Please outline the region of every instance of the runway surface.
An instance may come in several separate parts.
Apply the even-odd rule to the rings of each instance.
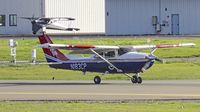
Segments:
[[[79,101],[117,101],[117,100],[121,101],[154,100],[200,100],[200,80],[191,80],[187,81],[183,80],[175,81],[147,81],[145,80],[143,84],[139,85],[137,84],[133,84],[129,81],[103,81],[101,85],[97,85],[93,84],[93,81],[0,81],[0,100],[23,100],[28,101],[26,100],[39,101],[47,100],[49,101],[53,100],[58,101],[56,100],[74,101],[78,100]]]

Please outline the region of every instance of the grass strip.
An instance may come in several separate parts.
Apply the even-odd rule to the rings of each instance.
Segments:
[[[93,80],[93,77],[97,75],[102,75],[99,73],[93,73],[87,72],[84,76],[82,72],[81,72],[66,70],[62,70],[50,68],[49,69],[48,65],[0,65],[0,80],[51,80],[53,76],[54,78],[55,76],[55,80]],[[181,80],[186,79],[190,80],[195,79],[200,79],[200,63],[170,63],[162,64],[156,63],[152,68],[141,74],[145,81],[146,80]],[[121,74],[110,74],[102,76],[102,80],[128,80],[130,79]]]
[[[0,102],[0,112],[199,112],[200,108],[200,103],[198,102],[149,102],[129,103],[77,103],[57,102]]]

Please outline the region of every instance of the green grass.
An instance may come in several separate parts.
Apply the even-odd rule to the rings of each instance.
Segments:
[[[155,52],[155,56],[156,55],[162,58],[171,57],[185,57],[200,56],[200,39],[195,38],[179,39],[166,39],[160,38],[162,39],[151,39],[150,43],[148,43],[149,44],[171,44],[184,42],[182,43],[191,42],[198,44],[197,45],[197,46],[193,48],[189,47],[178,48],[164,49],[160,49]],[[82,38],[76,39],[78,38],[63,39],[59,39],[53,38],[54,43],[74,44],[101,45],[140,45],[147,44],[147,42],[147,39],[142,38],[102,38],[98,37],[100,38]],[[18,43],[17,52],[17,60],[30,60],[31,56],[31,51],[33,48],[37,48],[37,60],[40,61],[45,61],[44,58],[43,53],[41,49],[36,47],[39,43],[37,37],[34,39],[17,39]],[[8,39],[1,39],[0,42],[0,60],[10,60],[10,50],[8,46]],[[67,53],[69,51],[64,51],[64,53]]]
[[[102,75],[99,73],[89,73],[89,72],[85,75],[81,72],[65,70],[60,70],[49,68],[48,65],[1,65],[0,68],[0,80],[51,80],[53,76],[57,80],[93,80],[93,77],[97,75]],[[170,63],[162,64],[156,63],[152,68],[141,74],[142,76],[145,80],[164,80],[183,79],[200,79],[200,63]],[[122,74],[114,74],[112,75],[111,74],[102,76],[103,81],[104,80],[129,80],[127,77]]]
[[[200,103],[186,102],[158,102],[144,103],[146,102],[138,103],[77,103],[57,102],[0,102],[0,112],[199,112],[200,108]]]
[[[195,80],[193,79],[200,79],[200,63],[167,63],[165,64],[156,64],[150,69],[146,72],[144,74],[144,79],[157,80],[174,80],[178,79],[177,80],[191,79]]]

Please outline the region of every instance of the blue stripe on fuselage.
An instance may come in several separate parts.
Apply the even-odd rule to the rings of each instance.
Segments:
[[[57,62],[57,61],[50,59],[46,57],[47,62],[52,63],[53,62]]]
[[[90,61],[90,62],[85,61],[81,62],[66,61],[61,64],[55,64],[49,65],[50,67],[58,69],[62,69],[75,70],[82,71],[87,72],[85,71],[94,72],[98,72],[103,73],[107,72],[112,73],[119,73],[116,70],[111,67],[110,66],[110,65],[103,61],[99,62],[95,61],[94,62]],[[123,60],[118,61],[112,62],[111,62],[113,65],[120,69],[125,73],[137,73],[141,72],[141,70],[148,61],[135,61],[123,62]],[[57,61],[47,58],[46,58],[48,62],[57,62]],[[149,68],[153,65],[153,61],[151,61],[151,63],[148,68]]]

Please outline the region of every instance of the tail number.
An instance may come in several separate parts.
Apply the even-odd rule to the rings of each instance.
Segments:
[[[85,63],[72,63],[74,64],[70,64],[71,69],[74,70],[85,70],[87,66],[87,64]]]

